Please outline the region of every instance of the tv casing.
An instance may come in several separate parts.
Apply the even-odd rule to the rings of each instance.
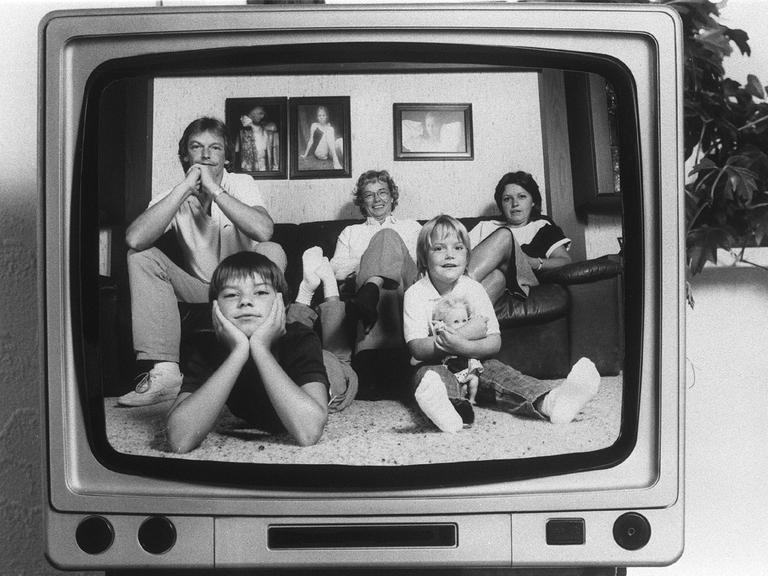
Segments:
[[[173,567],[490,567],[669,564],[677,559],[683,550],[684,330],[682,123],[682,27],[675,12],[662,6],[488,4],[451,5],[152,8],[62,11],[49,14],[40,24],[40,201],[41,355],[43,370],[46,550],[51,563],[64,568]],[[71,284],[73,256],[78,247],[73,239],[73,183],[77,177],[76,150],[87,83],[92,73],[107,62],[144,55],[172,55],[191,50],[352,42],[501,47],[607,55],[624,66],[634,78],[641,173],[642,238],[637,239],[642,256],[641,337],[628,342],[641,358],[637,438],[627,458],[608,468],[489,484],[393,490],[343,490],[261,489],[160,478],[116,471],[102,464],[91,452],[78,378]],[[270,548],[267,533],[276,527],[437,525],[451,525],[459,537],[453,546],[393,546],[383,545]],[[176,545],[163,554],[150,554],[139,545],[136,535],[142,521],[157,514],[168,518],[176,528]],[[88,516],[104,516],[114,528],[114,544],[102,554],[83,553],[74,539],[78,524]],[[618,546],[612,532],[616,519],[627,511],[639,512],[651,523],[651,540],[638,551]],[[586,538],[582,545],[548,545],[544,536],[548,520],[583,518]]]

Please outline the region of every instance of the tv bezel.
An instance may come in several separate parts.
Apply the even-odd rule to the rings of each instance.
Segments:
[[[450,4],[419,6],[274,6],[114,9],[52,12],[40,24],[40,253],[42,358],[47,501],[52,513],[166,514],[232,516],[322,517],[327,515],[370,516],[453,514],[539,514],[547,511],[668,510],[680,519],[683,493],[684,306],[682,186],[682,49],[679,17],[670,9],[660,6]],[[78,180],[77,148],[90,77],[106,62],[127,58],[156,58],[152,54],[178,54],[187,50],[192,39],[200,50],[342,42],[376,43],[391,42],[486,46],[610,54],[631,72],[636,84],[643,221],[641,241],[629,240],[624,249],[643,254],[642,269],[627,271],[645,290],[632,296],[642,310],[642,337],[627,343],[640,362],[639,408],[631,452],[614,465],[592,470],[558,470],[558,475],[478,483],[464,476],[460,485],[357,489],[313,491],[301,484],[269,489],[227,485],[204,478],[194,481],[129,473],[136,470],[110,469],[94,455],[87,419],[99,413],[80,404],[76,327],[80,311],[68,301],[75,289],[77,238],[72,235],[74,181]],[[681,538],[670,547],[680,550]]]
[[[99,309],[85,303],[98,302],[98,264],[99,204],[96,195],[99,179],[99,121],[102,97],[111,82],[138,75],[147,77],[210,76],[241,75],[246,68],[251,75],[268,76],[261,68],[269,68],[269,74],[296,74],[302,67],[317,74],[317,64],[325,63],[331,74],[392,73],[445,66],[467,70],[479,67],[485,72],[553,68],[598,74],[613,84],[620,105],[617,111],[620,138],[622,184],[626,198],[623,261],[630,263],[624,272],[626,342],[641,339],[642,313],[637,299],[643,292],[643,278],[631,264],[643,260],[642,247],[635,239],[641,237],[642,222],[640,157],[634,84],[631,74],[617,61],[607,56],[543,50],[459,45],[402,43],[350,44],[325,43],[280,45],[245,49],[238,47],[200,53],[196,50],[106,62],[91,74],[87,81],[76,150],[72,202],[72,256],[70,260],[71,306],[75,372],[87,420],[86,433],[93,454],[100,463],[111,470],[128,474],[214,484],[245,485],[267,490],[293,488],[317,492],[330,490],[378,491],[487,484],[585,471],[613,466],[627,457],[635,446],[639,408],[639,349],[629,348],[624,359],[621,430],[613,445],[593,451],[503,460],[489,460],[403,466],[312,465],[311,475],[303,465],[188,460],[170,453],[165,458],[126,454],[116,451],[108,441],[100,382],[104,369],[100,346]]]

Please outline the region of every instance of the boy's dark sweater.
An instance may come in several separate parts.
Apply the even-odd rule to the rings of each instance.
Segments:
[[[316,333],[306,326],[298,323],[286,324],[286,332],[272,349],[276,359],[291,380],[300,386],[313,382],[321,382],[328,390],[329,385],[324,365],[320,340]],[[269,399],[255,363],[249,356],[227,399],[227,406],[234,415],[245,420],[251,425],[260,429],[277,432],[285,429]],[[230,352],[218,342],[213,330],[201,330],[190,335],[181,358],[181,369],[184,376],[181,391],[192,393],[205,383],[224,361]]]

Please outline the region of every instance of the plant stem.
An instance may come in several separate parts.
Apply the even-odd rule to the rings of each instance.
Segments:
[[[748,123],[743,126],[738,128],[738,131],[742,131],[755,126],[765,121],[768,121],[768,114],[754,121]]]
[[[768,271],[768,267],[742,258],[741,261],[754,267],[759,268],[763,270]]]
[[[693,216],[687,224],[686,237],[690,234],[693,228],[699,217],[707,206],[709,206],[708,202],[699,207],[694,217]]]

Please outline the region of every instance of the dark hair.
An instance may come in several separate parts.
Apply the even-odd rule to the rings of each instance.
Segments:
[[[214,301],[228,282],[243,280],[258,274],[263,281],[271,285],[275,291],[284,295],[284,299],[288,299],[288,286],[283,273],[274,262],[262,254],[249,251],[241,251],[227,257],[221,261],[213,273],[209,287],[209,301]]]
[[[363,199],[364,189],[368,184],[375,182],[380,182],[384,183],[388,186],[392,203],[391,209],[393,212],[398,203],[399,190],[390,174],[385,170],[369,170],[360,175],[357,181],[353,194],[353,202],[360,210],[364,217],[368,216],[365,208]]]
[[[187,161],[189,140],[195,135],[205,132],[210,132],[215,134],[223,139],[225,147],[225,157],[227,162],[231,163],[233,159],[233,153],[234,149],[228,129],[225,123],[218,119],[210,117],[201,117],[190,123],[185,129],[178,145],[178,156],[183,168],[186,173],[190,166],[188,159]]]
[[[417,269],[420,276],[428,274],[428,264],[429,252],[432,246],[433,237],[433,233],[439,234],[438,239],[443,238],[453,232],[463,244],[466,250],[467,258],[464,274],[467,274],[467,268],[469,264],[471,252],[471,244],[467,230],[463,223],[457,219],[449,215],[441,214],[431,219],[422,226],[417,239]]]
[[[532,219],[538,218],[541,214],[542,197],[538,185],[534,179],[528,172],[520,171],[515,172],[510,172],[502,176],[495,188],[494,199],[499,210],[502,214],[502,196],[507,185],[515,184],[523,188],[532,196],[533,202],[533,208],[530,215]]]

